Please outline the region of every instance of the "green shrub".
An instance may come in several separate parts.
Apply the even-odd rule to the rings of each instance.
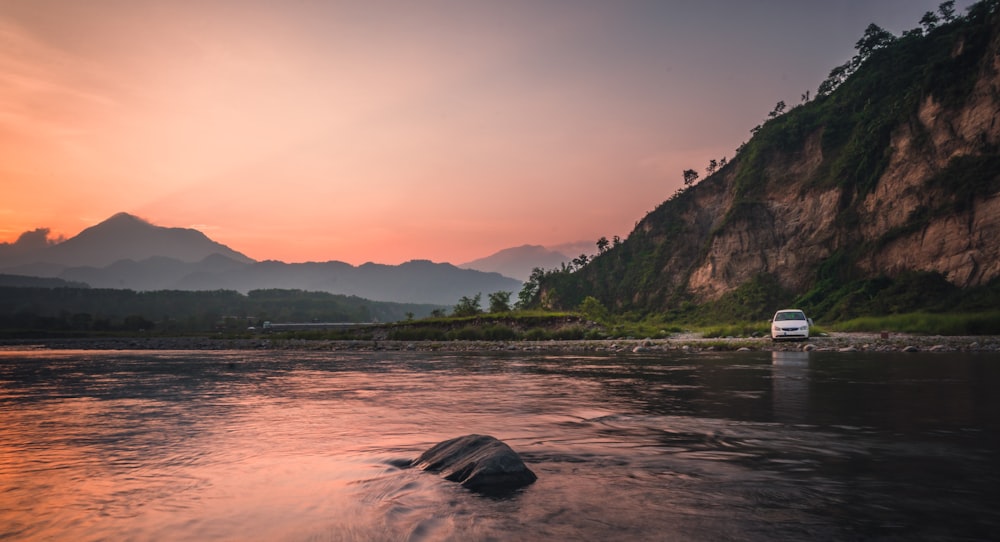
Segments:
[[[451,331],[446,334],[448,339],[455,340],[484,340],[484,335],[482,329],[476,326],[464,326],[464,327]]]
[[[545,329],[539,328],[532,328],[524,333],[524,339],[532,341],[538,341],[547,340],[550,338],[549,334]]]
[[[482,327],[482,335],[484,339],[496,341],[505,340],[514,340],[519,338],[519,333],[509,326],[497,324],[499,325],[493,325]]]
[[[586,336],[587,330],[584,326],[578,325],[571,325],[558,328],[554,330],[550,333],[550,337],[557,340],[581,340]]]
[[[408,341],[442,341],[447,339],[445,330],[439,328],[429,327],[400,327],[392,329],[388,334],[389,340]]]

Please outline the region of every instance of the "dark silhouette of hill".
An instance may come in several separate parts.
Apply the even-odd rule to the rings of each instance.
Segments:
[[[118,213],[107,220],[83,231],[75,237],[48,249],[47,260],[56,263],[67,263],[97,266],[108,265],[123,259],[140,260],[157,257],[174,259],[186,262],[197,262],[214,255],[220,255],[238,262],[253,263],[252,259],[210,239],[198,230],[186,228],[169,228],[156,226],[127,213]]]
[[[245,294],[251,290],[282,289],[326,292],[380,301],[453,305],[462,297],[482,293],[484,297],[498,291],[518,292],[522,282],[499,274],[458,268],[450,264],[425,261],[411,261],[397,266],[369,263],[357,267],[338,261],[289,264],[277,261],[257,261],[212,240],[197,230],[159,227],[126,213],[120,213],[62,243],[50,244],[33,241],[31,251],[20,250],[12,262],[0,252],[0,271],[14,275],[55,278],[98,288],[127,289],[142,291],[163,290],[234,290]]]
[[[156,226],[129,213],[118,213],[106,220],[81,232],[77,235],[63,242],[39,247],[34,250],[19,253],[15,259],[0,262],[5,268],[17,265],[45,263],[70,267],[105,267],[121,260],[132,260],[139,261],[156,257],[167,258],[184,262],[198,262],[214,254],[218,254],[238,262],[251,263],[252,259],[210,239],[198,230],[186,228],[171,228]]]
[[[88,284],[71,282],[56,278],[47,278],[31,276],[18,275],[0,274],[0,287],[33,288],[88,288]]]
[[[416,260],[397,265],[367,263],[357,267],[339,261],[298,263],[292,264],[276,261],[264,261],[221,272],[214,272],[201,269],[189,273],[176,282],[173,287],[186,290],[208,290],[226,288],[243,292],[266,288],[291,288],[351,295],[378,301],[392,301],[404,303],[429,303],[453,305],[462,297],[482,292],[484,297],[498,291],[516,292],[523,286],[521,282],[498,274],[458,268],[450,264]]]

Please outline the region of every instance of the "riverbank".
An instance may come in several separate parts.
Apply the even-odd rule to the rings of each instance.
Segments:
[[[291,350],[314,351],[435,351],[458,352],[501,351],[612,352],[635,353],[665,351],[842,351],[911,352],[920,351],[943,352],[1000,352],[1000,336],[929,336],[902,334],[833,333],[801,342],[774,342],[767,338],[704,338],[696,334],[678,334],[666,339],[567,340],[529,341],[423,341],[274,339],[264,336],[249,338],[167,337],[75,338],[69,339],[0,339],[0,349],[96,350]]]

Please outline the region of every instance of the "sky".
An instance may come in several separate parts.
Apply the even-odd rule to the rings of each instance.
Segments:
[[[401,263],[415,258],[458,264],[522,244],[550,245],[629,234],[636,222],[682,186],[684,168],[703,172],[710,159],[730,158],[779,100],[793,106],[854,54],[854,44],[872,22],[896,34],[918,26],[923,12],[937,9],[939,0],[605,0],[387,1],[253,0],[0,0],[0,242],[14,242],[22,232],[48,227],[50,238],[69,237],[122,211],[160,226],[193,228],[257,260]],[[970,1],[955,3],[963,14]]]

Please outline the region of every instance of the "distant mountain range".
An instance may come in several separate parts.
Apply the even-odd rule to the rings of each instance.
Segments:
[[[451,264],[417,260],[398,265],[368,264],[357,266],[337,261],[292,264],[276,261],[256,261],[192,229],[159,227],[127,213],[119,213],[63,242],[55,244],[36,243],[0,244],[0,281],[11,285],[31,283],[17,277],[39,277],[94,287],[140,290],[235,290],[243,293],[257,289],[296,289],[352,295],[376,301],[453,305],[462,297],[482,293],[484,299],[496,291],[519,292],[523,281],[492,270],[477,269],[473,262],[460,268]],[[479,261],[485,267],[502,260],[514,271],[534,267],[559,266],[558,253],[514,249]]]
[[[561,264],[570,262],[575,256],[568,256],[565,252],[536,245],[523,245],[523,246],[504,249],[489,256],[458,265],[461,268],[497,272],[505,276],[516,278],[523,281],[527,281],[535,267],[545,270],[560,268]],[[563,246],[581,251],[574,253],[578,256],[583,253],[587,253],[587,247],[581,247],[577,244],[568,244]]]

